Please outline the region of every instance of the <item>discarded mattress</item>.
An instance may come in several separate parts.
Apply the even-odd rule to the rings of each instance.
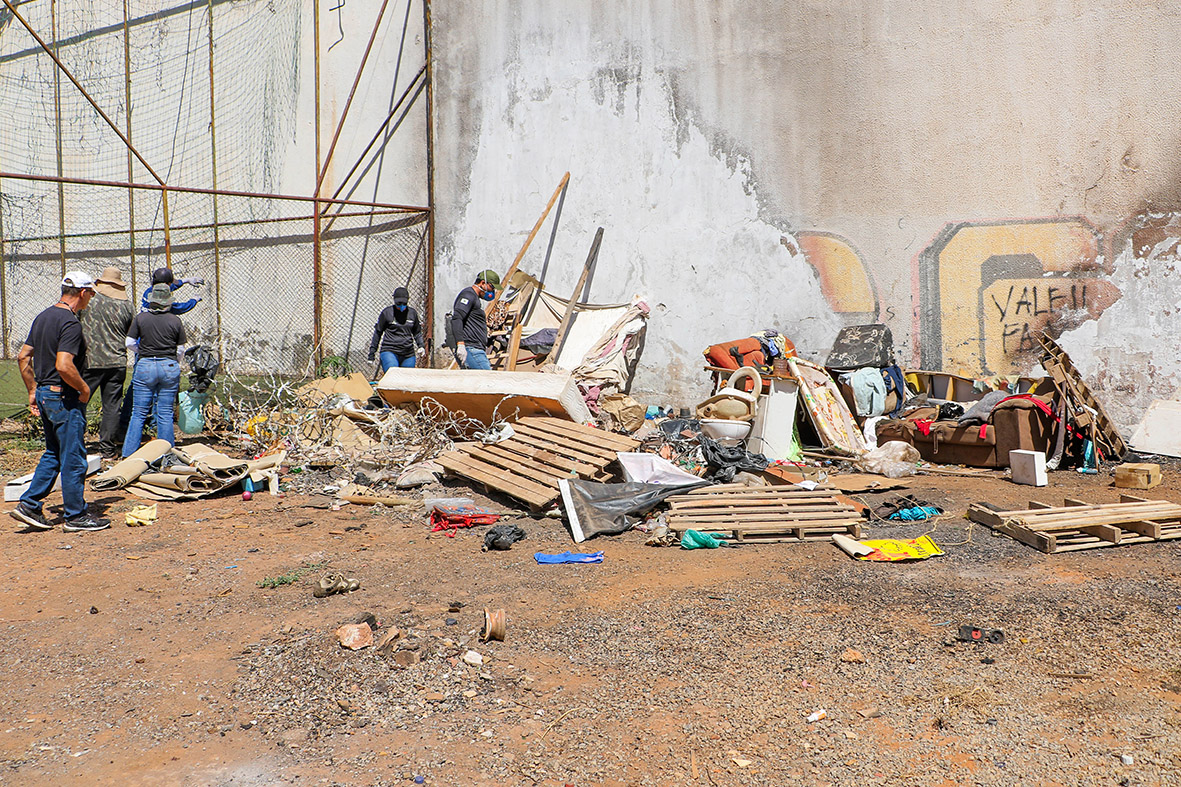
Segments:
[[[418,404],[429,398],[451,412],[463,412],[469,418],[488,424],[496,420],[514,421],[523,417],[545,415],[566,418],[579,423],[589,422],[592,417],[571,375],[564,372],[553,374],[526,372],[426,369],[393,367],[386,372],[377,385],[378,394],[390,405]]]

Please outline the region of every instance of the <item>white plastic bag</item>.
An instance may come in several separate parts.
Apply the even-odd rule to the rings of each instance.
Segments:
[[[916,464],[921,461],[921,457],[916,448],[909,444],[901,441],[890,441],[864,454],[856,463],[861,470],[868,473],[880,474],[890,478],[897,478],[914,475]]]

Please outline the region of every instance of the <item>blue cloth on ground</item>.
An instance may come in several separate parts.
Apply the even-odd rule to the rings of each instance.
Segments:
[[[933,507],[912,507],[897,511],[889,516],[888,518],[892,520],[905,521],[921,521],[935,517],[941,513],[940,509]]]
[[[533,555],[538,564],[592,563],[601,563],[604,558],[604,552],[600,551],[592,553],[573,553],[569,551],[557,554],[549,554],[538,552]]]

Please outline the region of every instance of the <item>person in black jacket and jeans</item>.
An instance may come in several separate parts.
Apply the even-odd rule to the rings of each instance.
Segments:
[[[393,367],[412,368],[416,366],[416,358],[426,357],[420,320],[416,310],[408,306],[409,294],[405,287],[398,287],[393,294],[393,304],[382,310],[376,323],[369,350],[368,359],[372,362],[380,349],[380,360],[383,373]]]

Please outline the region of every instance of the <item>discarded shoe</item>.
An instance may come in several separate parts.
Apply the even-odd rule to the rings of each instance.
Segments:
[[[360,589],[361,583],[357,578],[347,578],[339,572],[329,572],[322,577],[313,591],[313,597],[321,598],[338,593],[346,593]]]

